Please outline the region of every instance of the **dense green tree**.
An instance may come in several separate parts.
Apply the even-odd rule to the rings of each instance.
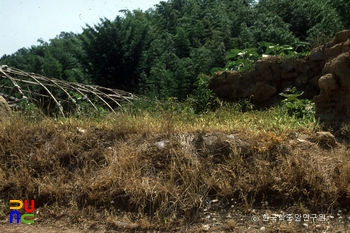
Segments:
[[[240,37],[245,48],[252,47],[257,47],[257,42],[264,41],[272,42],[276,44],[295,44],[297,41],[297,39],[292,33],[289,29],[289,25],[284,22],[279,16],[275,15],[271,16],[263,14],[258,14],[256,17],[256,21],[249,27],[244,23],[242,23],[241,28],[241,32]]]
[[[79,35],[67,32],[63,32],[48,42],[39,39],[39,45],[21,49],[11,55],[4,55],[0,60],[0,64],[6,64],[26,71],[71,81],[90,83],[120,89],[163,99],[170,97],[177,97],[181,101],[198,89],[199,78],[209,74],[214,67],[223,67],[226,63],[226,53],[232,49],[241,49],[257,47],[259,42],[264,41],[282,45],[287,44],[297,47],[302,42],[308,42],[314,47],[328,40],[338,31],[350,26],[349,14],[350,0],[341,0],[337,1],[327,0],[259,0],[168,0],[159,2],[155,7],[144,12],[139,10],[132,11],[124,10],[122,16],[117,16],[115,20],[101,19],[99,24],[93,26],[87,25],[83,32]]]
[[[330,0],[311,0],[307,1],[301,0],[261,0],[256,6],[256,8],[259,12],[277,15],[282,18],[284,22],[290,24],[290,30],[295,36],[301,40],[311,40],[317,36],[325,36],[332,35],[341,29],[343,25],[337,12],[335,7],[333,7]]]
[[[62,71],[61,78],[65,80],[70,81],[84,83],[90,83],[90,78],[88,74],[84,74],[82,65],[80,61],[84,54],[81,41],[76,34],[72,33],[62,32],[54,39],[50,40],[50,51],[53,56],[58,60],[62,67]]]
[[[54,78],[62,79],[70,81],[76,81],[82,83],[89,83],[89,75],[85,73],[81,65],[81,57],[83,56],[84,52],[81,45],[81,40],[73,33],[61,32],[61,34],[55,38],[51,39],[49,43],[39,39],[39,46],[33,46],[29,49],[23,48],[11,55],[4,57],[0,60],[1,63],[21,69],[25,71],[35,73]]]
[[[333,6],[337,12],[338,15],[344,27],[345,28],[349,29],[350,27],[350,16],[349,18],[350,12],[350,0],[338,0],[336,1],[332,0],[328,0],[329,5]]]
[[[42,73],[46,76],[52,78],[56,78],[61,79],[62,75],[62,69],[63,71],[62,65],[51,53],[49,50],[45,51],[45,55],[43,61],[42,68]]]
[[[190,52],[190,41],[188,38],[188,33],[184,28],[180,27],[179,26],[176,30],[176,34],[174,37],[174,45],[176,49],[176,54],[179,58],[188,57]]]
[[[101,19],[101,23],[92,27],[88,25],[81,36],[83,43],[83,48],[86,54],[83,60],[84,67],[92,76],[93,81],[97,84],[131,91],[136,91],[139,83],[137,71],[143,51],[147,48],[150,41],[147,35],[149,28],[146,18],[142,12],[138,11],[126,12],[125,18],[118,17],[113,21],[106,19]]]
[[[173,36],[168,33],[161,33],[159,37],[154,39],[150,44],[149,49],[143,52],[142,57],[142,62],[139,71],[142,75],[140,78],[139,92],[150,96],[155,97],[162,99],[175,95],[176,85],[174,78],[174,73],[177,67],[179,58],[175,55],[176,51],[174,45]]]
[[[194,90],[195,86],[194,84],[196,80],[196,77],[194,71],[194,67],[193,62],[190,58],[186,57],[187,58],[183,58],[178,61],[177,69],[176,69],[174,74],[177,85],[175,94],[177,98],[181,99],[179,100],[184,100],[184,99],[188,97],[186,96]]]

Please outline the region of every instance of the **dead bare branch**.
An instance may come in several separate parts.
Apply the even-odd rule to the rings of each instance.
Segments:
[[[79,102],[83,101],[97,110],[99,105],[104,107],[115,113],[115,107],[121,106],[120,102],[124,101],[129,102],[136,97],[131,93],[125,91],[103,87],[95,85],[88,85],[79,83],[69,82],[52,78],[48,78],[39,74],[29,73],[23,71],[15,68],[2,65],[0,68],[0,88],[3,90],[10,90],[6,93],[0,93],[4,98],[13,100],[17,103],[23,99],[27,99],[34,103],[38,102],[38,99],[43,98],[47,101],[53,101],[58,109],[60,114],[65,118],[65,110],[63,106],[65,104],[74,104],[74,106],[79,106]],[[9,80],[9,82],[3,82],[3,80]],[[60,93],[58,97],[56,93]]]

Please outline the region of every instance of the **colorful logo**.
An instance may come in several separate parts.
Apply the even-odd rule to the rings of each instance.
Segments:
[[[34,222],[34,213],[32,213],[34,210],[34,200],[31,200],[29,209],[29,202],[28,200],[24,200],[24,205],[23,202],[20,200],[10,200],[10,210],[12,210],[9,215],[9,217],[10,225],[11,223],[12,225],[14,216],[15,216],[16,222],[18,224],[21,222],[25,224],[33,224]],[[19,211],[23,206],[25,213],[21,215]],[[18,204],[16,206],[12,205],[14,204]],[[31,219],[26,219],[26,218],[30,218]]]

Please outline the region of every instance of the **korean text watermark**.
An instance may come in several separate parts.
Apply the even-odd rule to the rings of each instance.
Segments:
[[[280,222],[284,221],[289,222],[325,222],[326,220],[326,215],[324,214],[264,214],[261,216],[257,215],[253,215],[252,217],[252,221],[256,222],[260,221],[267,222],[276,222],[280,221]]]

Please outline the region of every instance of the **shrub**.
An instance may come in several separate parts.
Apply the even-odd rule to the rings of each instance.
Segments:
[[[216,96],[208,87],[208,83],[209,77],[205,75],[201,74],[199,77],[196,90],[195,89],[194,94],[192,97],[192,105],[195,112],[196,113],[200,113],[204,112],[213,111],[215,110],[221,105],[219,100]]]
[[[22,100],[17,106],[17,109],[20,114],[24,116],[28,119],[35,120],[40,120],[44,115],[42,111],[34,104],[25,99],[26,100]]]
[[[259,58],[260,56],[255,48],[250,48],[242,50],[237,49],[233,49],[228,52],[225,58],[231,60],[226,64],[225,69],[226,70],[232,70],[243,71],[241,72],[247,71],[253,68],[255,63]]]
[[[281,101],[282,105],[282,109],[286,110],[289,115],[298,118],[305,118],[310,119],[314,118],[314,105],[310,100],[306,99],[300,99],[298,98],[302,96],[303,92],[300,92],[294,87],[290,89],[287,89],[283,92],[278,95],[285,97],[285,99]]]
[[[306,51],[309,49],[309,44],[304,42],[298,43],[296,50],[293,46],[287,45],[282,45],[276,44],[269,42],[262,41],[258,43],[259,48],[250,48],[241,50],[239,49],[232,49],[228,51],[225,58],[228,60],[224,68],[216,67],[210,70],[212,74],[218,71],[225,70],[244,72],[248,71],[254,68],[255,64],[257,60],[264,56],[279,56],[283,58],[296,58],[309,55]],[[298,50],[299,52],[295,51]]]

